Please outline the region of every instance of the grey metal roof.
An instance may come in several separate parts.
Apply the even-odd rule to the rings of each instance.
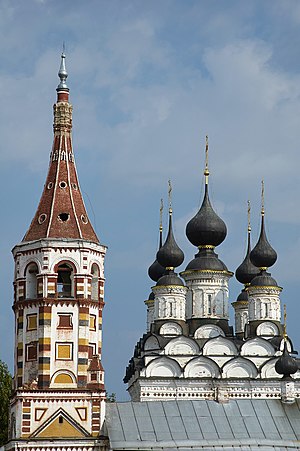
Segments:
[[[181,451],[202,449],[209,450],[249,450],[253,451],[272,450],[280,451],[300,449],[300,400],[291,405],[282,404],[280,400],[241,400],[231,400],[228,404],[219,404],[214,401],[166,401],[111,403],[107,404],[106,419],[106,427],[110,442],[111,450],[148,450]]]

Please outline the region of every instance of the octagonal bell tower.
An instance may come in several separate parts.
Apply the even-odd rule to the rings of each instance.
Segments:
[[[94,441],[99,435],[104,413],[104,373],[101,361],[102,337],[102,312],[104,304],[104,260],[106,247],[100,243],[87,215],[79,185],[73,152],[71,132],[72,128],[72,106],[69,102],[69,89],[66,83],[67,74],[63,52],[59,72],[60,83],[57,88],[57,101],[54,105],[54,137],[48,172],[42,195],[35,215],[21,243],[12,250],[15,261],[14,294],[13,308],[16,321],[14,394],[10,417],[10,440],[6,450],[17,449],[20,440],[28,439],[28,446],[38,439],[41,450],[51,442],[55,449],[61,449],[54,441],[64,439],[66,447],[69,441],[73,449],[80,450],[87,446],[93,448]]]

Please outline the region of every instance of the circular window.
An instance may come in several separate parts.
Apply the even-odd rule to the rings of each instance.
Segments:
[[[48,189],[51,189],[53,187],[53,183],[51,182],[49,182],[47,186]]]
[[[46,221],[47,215],[45,214],[41,214],[38,218],[39,225],[40,224],[41,224]]]
[[[86,216],[85,215],[81,215],[81,219],[84,224],[87,224],[88,222],[88,220]]]
[[[75,190],[79,189],[78,188],[76,183],[72,183],[72,188]]]
[[[58,216],[58,220],[64,222],[68,221],[70,216],[69,213],[67,213],[63,212],[65,213],[60,213]]]
[[[60,188],[64,188],[63,189],[67,187],[67,183],[65,181],[61,181],[59,184]]]

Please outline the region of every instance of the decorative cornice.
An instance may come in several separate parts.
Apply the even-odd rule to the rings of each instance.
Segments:
[[[180,273],[181,276],[189,275],[193,275],[198,273],[202,274],[223,274],[229,277],[232,277],[234,273],[230,271],[222,270],[208,270],[202,269],[204,270],[187,270]]]
[[[65,306],[73,305],[77,305],[80,307],[85,307],[89,306],[102,308],[105,306],[105,302],[101,300],[78,299],[78,298],[71,299],[61,298],[41,298],[43,299],[28,300],[16,301],[12,307],[14,311],[24,309],[24,307],[34,307],[60,305],[67,305]]]

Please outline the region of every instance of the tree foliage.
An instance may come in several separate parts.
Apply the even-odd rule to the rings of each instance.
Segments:
[[[109,394],[111,395],[107,395],[106,401],[111,403],[116,402],[116,394],[114,393]]]
[[[6,364],[0,360],[0,446],[6,443],[8,439],[8,434],[9,412],[9,402],[11,394],[12,386],[12,379]]]

